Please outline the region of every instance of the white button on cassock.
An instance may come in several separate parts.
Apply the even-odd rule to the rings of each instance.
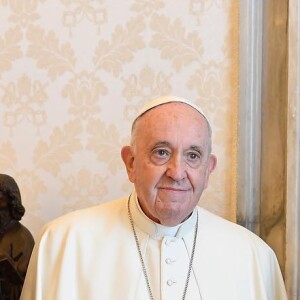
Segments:
[[[170,263],[172,262],[170,258],[168,258],[164,261],[168,264],[172,264]]]
[[[167,281],[167,283],[170,287],[171,286],[176,282],[170,279]]]
[[[171,264],[176,261],[175,259],[167,258],[166,257],[165,261],[167,264]]]

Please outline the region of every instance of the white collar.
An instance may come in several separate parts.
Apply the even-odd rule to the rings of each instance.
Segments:
[[[134,190],[130,197],[131,201],[130,202],[130,207],[134,223],[135,223],[137,227],[155,239],[160,239],[166,236],[173,237],[181,238],[187,234],[193,232],[196,222],[196,207],[193,211],[190,217],[179,225],[170,227],[171,226],[165,226],[157,223],[153,221],[145,215],[140,206],[136,194]]]

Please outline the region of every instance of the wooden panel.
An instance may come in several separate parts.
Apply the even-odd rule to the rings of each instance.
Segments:
[[[288,9],[288,1],[264,0],[263,49],[263,65],[262,88],[262,137],[261,160],[261,196],[260,219],[260,235],[276,252],[282,271],[284,271],[285,255],[285,232],[286,228],[285,224],[286,218],[285,210],[286,198],[286,160],[287,100],[287,31]]]

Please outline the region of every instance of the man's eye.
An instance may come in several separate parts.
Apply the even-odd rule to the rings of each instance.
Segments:
[[[165,163],[169,160],[170,154],[167,150],[163,149],[156,149],[152,152],[151,159],[151,160],[154,164],[161,165]]]
[[[200,159],[200,157],[199,153],[197,153],[191,152],[193,153],[188,153],[188,158],[191,160],[195,160]]]
[[[200,153],[196,152],[188,152],[186,156],[186,160],[187,164],[193,168],[196,168],[200,166],[201,162],[201,157]]]
[[[156,149],[158,150],[154,151],[154,155],[158,157],[165,157],[169,154],[168,153],[166,150],[162,149]]]

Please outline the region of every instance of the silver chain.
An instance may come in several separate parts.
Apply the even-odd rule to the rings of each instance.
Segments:
[[[137,248],[141,263],[148,290],[149,294],[151,300],[155,300],[154,299],[151,289],[147,272],[145,264],[140,247],[139,243],[134,224],[130,208],[130,197],[129,195],[128,202],[128,214],[130,222],[133,232]],[[193,262],[196,244],[197,239],[198,223],[198,210],[197,212],[197,216],[194,234],[194,238],[191,257],[189,265],[188,272],[182,299],[185,300],[186,295],[188,287]]]

